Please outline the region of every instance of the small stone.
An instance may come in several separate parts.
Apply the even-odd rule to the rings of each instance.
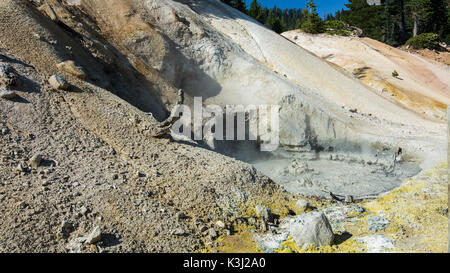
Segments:
[[[86,243],[89,244],[94,244],[100,241],[101,241],[102,235],[101,228],[98,226],[96,226],[93,230],[86,238]]]
[[[63,232],[70,233],[74,230],[73,224],[65,220],[64,220],[61,225],[61,228]]]
[[[345,196],[345,202],[349,204],[354,202],[354,200],[353,196],[349,195]]]
[[[251,225],[255,225],[256,223],[256,219],[252,217],[253,218],[248,218],[248,224]]]
[[[176,228],[172,233],[173,235],[178,236],[182,236],[186,235],[186,232],[181,228]]]
[[[82,206],[80,210],[80,214],[83,215],[87,215],[89,213],[89,209],[84,206]]]
[[[17,171],[22,172],[26,172],[27,168],[26,170],[26,166],[25,168],[20,162],[16,168]]]
[[[67,90],[69,87],[68,83],[62,76],[58,75],[54,75],[50,77],[48,81],[49,83],[54,89],[59,90]]]
[[[61,63],[57,65],[57,68],[61,71],[74,76],[80,79],[85,79],[86,75],[82,68],[79,66],[75,65],[75,62],[70,60]]]
[[[180,212],[176,214],[177,221],[178,220],[182,220],[187,218],[187,216],[182,212]]]
[[[43,156],[39,154],[38,154],[34,156],[30,159],[30,166],[33,168],[38,168],[40,165],[43,159]]]
[[[269,208],[262,206],[257,205],[255,209],[257,217],[258,217],[270,223],[271,222],[273,222],[273,216]]]
[[[12,100],[18,97],[18,96],[14,91],[6,89],[7,88],[1,87],[0,88],[0,98],[8,100]]]
[[[38,40],[43,41],[44,40],[42,36],[41,35],[37,33],[33,33],[33,37]]]
[[[83,244],[75,241],[71,241],[66,245],[66,249],[67,249],[69,253],[81,253],[83,248]]]
[[[145,178],[146,176],[146,174],[142,173],[138,171],[137,170],[136,177],[139,178]]]
[[[218,235],[215,229],[214,228],[210,228],[208,231],[210,237],[213,239],[217,238]]]
[[[301,199],[299,199],[296,203],[296,208],[300,210],[305,211],[309,208],[310,208],[310,204],[307,200]]]
[[[224,222],[219,220],[220,221],[217,221],[215,225],[219,228],[222,229],[224,229],[226,226]]]

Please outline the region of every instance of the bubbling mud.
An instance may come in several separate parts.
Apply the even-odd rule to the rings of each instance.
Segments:
[[[400,186],[401,182],[405,179],[414,176],[422,170],[415,163],[405,162],[400,162],[390,165],[360,161],[348,161],[341,159],[330,160],[326,159],[310,160],[282,158],[273,158],[271,159],[259,160],[251,162],[257,169],[287,190],[288,192],[305,196],[317,196],[322,197],[329,196],[330,192],[337,195],[344,196],[351,196],[355,198],[363,198],[367,196],[375,196],[387,192]]]

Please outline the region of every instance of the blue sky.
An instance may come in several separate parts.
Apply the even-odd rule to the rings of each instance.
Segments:
[[[272,8],[275,5],[280,8],[284,9],[285,8],[305,8],[308,0],[258,0],[264,7],[268,7]],[[318,7],[318,11],[321,17],[326,10],[326,13],[333,13],[338,10],[346,7],[343,5],[349,2],[346,0],[315,0],[315,2]],[[252,0],[245,0],[247,4],[247,7],[249,7]]]

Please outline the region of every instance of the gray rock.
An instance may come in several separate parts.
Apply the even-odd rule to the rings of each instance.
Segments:
[[[328,246],[332,245],[334,238],[334,234],[331,226],[327,218],[324,213],[320,212],[310,212],[312,213],[303,214],[290,219],[288,223],[285,224],[285,228],[287,228],[295,241],[298,247],[303,248],[307,248],[312,245],[316,247],[323,246]]]
[[[74,229],[73,224],[65,220],[64,220],[61,225],[61,228],[63,232],[65,232],[69,233],[73,231]]]
[[[69,242],[66,246],[66,248],[69,252],[70,253],[81,253],[84,248],[83,242],[84,244],[86,241],[86,237],[79,237]]]
[[[83,216],[88,214],[89,213],[89,209],[84,206],[83,205],[80,209],[80,214],[83,215]]]
[[[24,164],[19,163],[17,167],[16,168],[17,171],[20,172],[26,172],[27,170],[27,168],[22,165]]]
[[[30,166],[33,168],[38,168],[40,165],[43,159],[43,156],[39,154],[38,154],[34,156],[30,159]]]
[[[307,200],[303,199],[299,199],[296,203],[296,205],[295,205],[297,209],[305,211],[306,210],[309,208],[310,208],[310,204]]]
[[[187,216],[182,212],[180,212],[176,214],[176,219],[178,220],[182,220],[187,218]]]
[[[98,226],[96,226],[92,231],[86,238],[86,243],[89,244],[94,244],[100,241],[101,241],[102,235],[101,228]]]
[[[210,236],[212,239],[217,238],[218,235],[215,229],[214,228],[210,228],[208,231]]]
[[[184,229],[180,227],[181,228],[177,228],[171,233],[174,235],[178,236],[182,236],[186,235],[186,233]]]
[[[60,71],[74,76],[80,79],[85,79],[86,75],[82,68],[74,63],[75,62],[70,60],[61,63],[57,65],[57,67]]]
[[[265,221],[270,223],[273,222],[273,216],[269,208],[263,206],[257,205],[255,209],[256,213],[257,216]]]
[[[58,75],[54,75],[50,77],[48,81],[49,83],[54,89],[59,90],[67,90],[69,87],[69,85],[67,81],[62,76]]]
[[[354,200],[353,196],[349,195],[345,196],[345,202],[349,204],[354,202]]]
[[[218,221],[214,224],[220,229],[224,229],[226,226],[224,222],[219,220],[220,221]]]

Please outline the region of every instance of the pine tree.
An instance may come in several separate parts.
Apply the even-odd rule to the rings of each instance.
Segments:
[[[313,0],[309,0],[307,4],[307,8],[309,12],[308,16],[305,22],[301,25],[301,29],[308,33],[320,33],[324,32],[324,27],[322,19],[320,17],[317,12],[317,7]]]
[[[393,45],[398,45],[402,44],[406,41],[408,37],[406,31],[405,11],[404,0],[385,0],[385,37],[384,39],[386,43]]]
[[[233,7],[244,13],[247,13],[247,9],[246,4],[244,1],[245,0],[233,0]]]
[[[247,14],[256,20],[262,23],[264,23],[263,11],[261,5],[256,1],[258,0],[253,0],[253,1],[250,6],[250,8]]]
[[[382,41],[384,41],[385,36],[384,29],[386,24],[384,16],[385,12],[385,6],[372,6],[368,5],[366,0],[349,0],[350,3],[344,5],[349,9],[341,11],[341,19],[350,25],[355,26],[363,30],[364,34],[369,37]]]

